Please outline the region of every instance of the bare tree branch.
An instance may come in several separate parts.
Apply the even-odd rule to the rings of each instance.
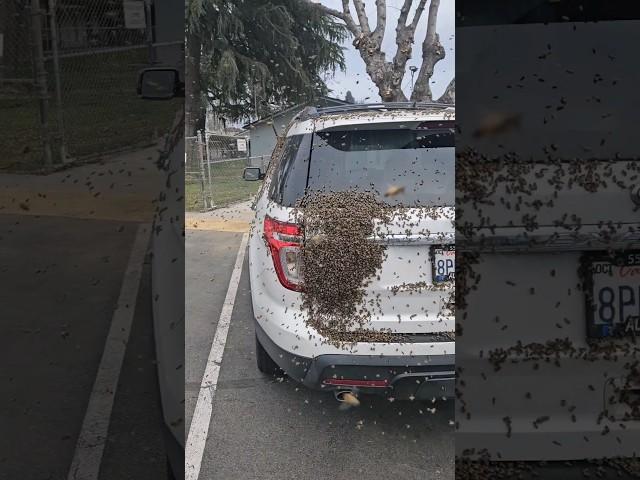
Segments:
[[[412,21],[412,26],[414,30],[414,32],[417,27],[418,23],[425,8],[427,0],[420,0]],[[437,11],[437,6],[436,9]]]
[[[360,29],[353,19],[350,13],[349,7],[348,0],[343,0],[343,12],[336,10],[319,3],[308,0],[304,0],[308,5],[336,18],[343,20],[351,33],[355,36],[361,35]]]
[[[445,51],[439,40],[439,36],[436,31],[437,16],[440,0],[431,0],[428,16],[427,25],[427,31],[422,48],[422,54],[423,60],[422,65],[414,86],[414,89],[411,96],[411,100],[418,101],[428,101],[432,99],[432,94],[429,83],[434,71],[435,64],[445,57]]]
[[[448,103],[455,104],[455,76],[450,82],[442,96],[436,101],[439,103]]]
[[[427,23],[427,31],[425,39],[423,43],[423,48],[426,48],[430,44],[434,43],[435,39],[437,35],[436,30],[437,17],[440,1],[441,0],[431,0],[429,8],[428,18]]]
[[[424,12],[428,0],[403,0],[396,28],[396,39],[397,51],[392,61],[387,61],[386,56],[381,47],[385,32],[387,4],[386,0],[375,0],[376,8],[376,25],[374,31],[371,31],[365,8],[366,0],[347,0],[342,0],[342,12],[308,0],[302,0],[327,14],[342,20],[354,37],[353,45],[359,52],[365,64],[367,73],[376,85],[383,101],[403,101],[407,99],[401,88],[402,81],[405,75],[406,66],[412,54],[415,32]],[[422,64],[410,99],[417,101],[428,101],[433,97],[428,83],[433,75],[435,64],[444,58],[445,52],[440,42],[436,29],[437,16],[440,0],[430,0],[427,24],[427,33],[422,46]],[[412,20],[408,22],[410,12],[414,1],[418,2]],[[357,23],[349,10],[352,1],[357,15]]]
[[[400,83],[404,76],[407,62],[411,58],[415,32],[418,21],[424,9],[427,0],[420,0],[418,4],[414,18],[410,25],[407,25],[408,15],[412,4],[412,0],[405,0],[402,8],[400,14],[396,28],[396,38],[397,50],[393,61],[395,74],[399,79]]]
[[[355,22],[351,14],[349,4],[349,0],[342,0],[343,10],[344,15],[343,20],[346,24],[348,29],[349,29],[355,37],[361,34],[361,31],[359,27]]]
[[[408,16],[413,0],[405,0],[402,8],[400,14],[396,28],[396,38],[397,50],[394,59],[394,64],[401,66],[403,73],[407,60],[411,57],[415,31],[417,25],[417,21],[421,15],[427,0],[420,0],[412,24],[408,26],[406,24]]]
[[[392,64],[386,61],[384,52],[381,51],[381,40],[374,39],[370,30],[363,0],[353,0],[360,24],[356,24],[350,12],[349,5],[350,0],[342,0],[343,11],[341,12],[310,0],[303,0],[308,4],[313,6],[323,12],[336,18],[342,19],[354,37],[353,45],[359,52],[365,64],[367,73],[376,85],[383,100],[388,101],[393,99],[394,93],[391,87],[392,69]],[[379,34],[384,35],[384,22],[386,22],[386,10],[376,26],[380,28]],[[386,4],[385,0],[377,0],[378,11]]]
[[[343,10],[344,13],[348,15],[351,15],[350,10],[349,1],[351,0],[342,0]]]
[[[376,22],[376,26],[372,34],[372,39],[380,46],[381,46],[385,31],[386,25],[386,0],[376,0],[377,16]]]
[[[403,6],[401,8],[397,26],[396,30],[397,32],[400,27],[405,27],[406,23],[411,6],[413,2],[413,0],[404,0]]]
[[[365,8],[364,0],[353,0],[362,33],[366,34],[370,34],[371,32],[369,25],[368,19]]]

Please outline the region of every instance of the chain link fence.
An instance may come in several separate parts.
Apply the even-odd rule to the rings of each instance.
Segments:
[[[189,136],[185,137],[185,209],[188,211],[204,211],[212,209],[212,205],[211,193],[212,189],[210,183],[211,177],[207,174],[205,166],[206,162],[206,146],[200,131],[197,136]]]
[[[182,41],[154,42],[155,5],[150,1],[96,0],[0,0],[0,91],[0,109],[14,108],[16,115],[2,115],[0,123],[3,133],[0,149],[1,168],[15,170],[30,170],[62,164],[71,160],[80,161],[103,154],[152,143],[171,125],[179,99],[163,102],[151,102],[139,99],[136,90],[138,73],[142,68],[163,63],[166,58],[183,58],[183,54],[175,54],[176,49],[181,50]],[[170,64],[176,69],[182,65]]]
[[[3,113],[0,117],[0,168],[7,168],[16,163],[43,158],[43,144],[41,140],[41,118],[39,114],[39,106],[42,93],[38,91],[37,86],[33,52],[33,20],[30,7],[24,0],[0,0],[0,86],[0,109]]]
[[[185,170],[186,186],[186,209],[192,211],[204,211],[229,205],[251,199],[256,194],[261,182],[253,181],[244,181],[243,176],[244,168],[252,164],[252,160],[249,156],[249,150],[248,139],[244,137],[200,132],[197,136],[186,138],[186,166]]]

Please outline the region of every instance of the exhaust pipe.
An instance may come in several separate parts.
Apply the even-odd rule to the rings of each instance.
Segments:
[[[352,389],[334,390],[333,392],[336,400],[340,403],[346,408],[351,407],[359,406],[360,402],[357,396],[358,391],[357,387]]]

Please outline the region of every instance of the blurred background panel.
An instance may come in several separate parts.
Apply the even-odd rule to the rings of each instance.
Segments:
[[[636,86],[640,73],[632,46],[639,42],[640,9],[625,2],[529,1],[457,2],[458,135],[456,141],[456,243],[461,267],[457,280],[457,327],[456,476],[460,478],[582,478],[586,476],[638,478],[638,350],[635,343],[640,285],[634,274],[640,243],[637,191],[640,147],[634,128],[638,99]]]
[[[0,478],[139,478],[160,479],[183,475],[183,420],[184,364],[183,225],[184,99],[179,97],[184,79],[184,5],[178,2],[101,0],[1,0],[0,7],[0,284],[1,383],[3,392],[0,417],[2,428]],[[179,79],[167,87],[171,94],[164,100],[149,99],[139,87],[141,72],[147,69],[178,71]],[[169,289],[157,279],[171,279]],[[166,274],[168,268],[178,269],[180,274]]]

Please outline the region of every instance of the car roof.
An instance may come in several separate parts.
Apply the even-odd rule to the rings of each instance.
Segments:
[[[349,105],[320,109],[310,108],[306,109],[293,119],[292,124],[288,131],[287,136],[325,130],[334,127],[378,123],[388,123],[417,122],[435,120],[455,120],[455,107],[450,104],[398,102],[400,103],[361,104]]]

